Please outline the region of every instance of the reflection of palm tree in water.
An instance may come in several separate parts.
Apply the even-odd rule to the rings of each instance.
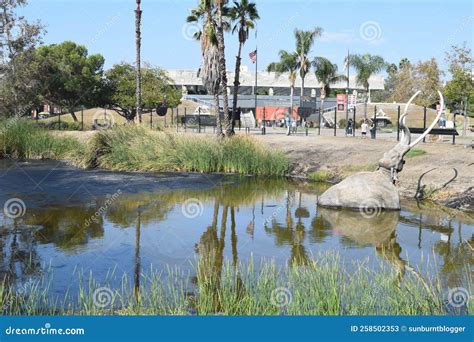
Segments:
[[[204,288],[205,291],[211,294],[213,299],[212,308],[214,312],[219,312],[222,308],[219,297],[219,292],[221,281],[221,276],[223,267],[226,232],[228,213],[230,211],[232,260],[234,268],[237,268],[238,259],[237,248],[237,239],[235,215],[235,208],[224,204],[221,219],[221,228],[219,233],[218,228],[219,202],[215,200],[212,220],[211,224],[203,234],[197,246],[197,250],[200,255],[198,265],[198,285]],[[241,288],[242,282],[239,277],[236,279],[237,291]]]
[[[0,236],[0,282],[4,282],[7,284],[11,284],[17,281],[25,282],[27,278],[37,275],[41,272],[41,263],[36,248],[36,241],[34,237],[34,231],[26,229],[18,229],[17,219],[14,219],[12,230],[7,229],[1,231]],[[11,243],[8,244],[9,238]]]
[[[201,237],[199,244],[197,246],[198,253],[200,254],[198,265],[198,276],[197,278],[200,288],[212,295],[213,300],[212,307],[214,311],[219,311],[221,307],[219,300],[219,296],[218,291],[220,287],[220,283],[223,261],[223,252],[225,245],[226,224],[228,207],[224,205],[222,216],[220,237],[218,234],[218,225],[217,227],[219,208],[219,204],[217,199],[214,204],[213,218],[211,224]]]
[[[299,206],[295,211],[295,215],[298,219],[297,223],[295,224],[291,213],[292,203],[295,197],[294,192],[287,191],[285,223],[283,226],[279,224],[275,217],[272,218],[271,227],[268,227],[265,223],[265,229],[267,232],[275,235],[277,245],[290,245],[291,247],[290,263],[293,265],[304,265],[308,263],[308,258],[304,243],[306,233],[302,218],[310,216],[308,210],[301,206],[301,192]]]
[[[139,299],[140,283],[141,262],[140,251],[140,242],[141,230],[141,226],[140,207],[138,210],[138,214],[136,226],[135,247],[135,259],[134,282],[134,291],[137,303]]]

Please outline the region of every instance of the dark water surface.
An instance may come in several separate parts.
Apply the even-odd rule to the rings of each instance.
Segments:
[[[354,261],[366,261],[371,268],[383,263],[392,266],[403,277],[408,266],[430,277],[439,276],[444,288],[460,286],[472,270],[473,263],[472,250],[474,243],[474,219],[471,215],[436,206],[406,201],[401,212],[385,212],[369,215],[351,211],[336,211],[316,208],[317,196],[324,190],[324,186],[280,180],[193,174],[151,174],[117,173],[100,170],[83,171],[55,162],[36,162],[16,163],[0,160],[0,204],[12,203],[13,198],[20,204],[20,213],[0,211],[0,278],[19,284],[53,271],[52,291],[59,295],[77,288],[77,272],[91,272],[96,280],[101,281],[114,269],[116,274],[134,275],[151,269],[162,270],[169,266],[193,272],[193,264],[202,250],[213,249],[226,260],[236,263],[245,262],[252,258],[258,263],[262,258],[274,260],[278,265],[301,264],[319,252],[334,251],[340,254],[344,266],[350,269]]]

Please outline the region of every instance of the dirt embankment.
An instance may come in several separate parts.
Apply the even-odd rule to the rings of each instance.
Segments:
[[[328,175],[333,181],[338,181],[356,172],[376,170],[378,160],[397,142],[382,139],[374,140],[358,138],[330,137],[313,137],[270,135],[256,137],[270,148],[283,151],[292,163],[291,174],[295,176],[308,177],[314,172]],[[423,177],[422,182],[426,187],[425,193],[431,194],[431,199],[437,202],[461,209],[474,210],[474,150],[463,145],[452,145],[448,143],[421,143],[415,147],[423,154],[405,158],[406,163],[404,169],[399,175],[400,180],[398,186],[403,197],[414,197],[416,193],[419,179],[424,172],[434,169]],[[444,185],[454,177],[456,178],[447,185]]]

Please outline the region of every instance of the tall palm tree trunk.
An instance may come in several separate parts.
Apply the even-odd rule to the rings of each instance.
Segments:
[[[368,87],[366,90],[366,97],[364,103],[364,119],[367,119],[368,103]]]
[[[222,124],[220,110],[220,105],[219,94],[217,91],[214,95],[214,101],[216,109],[216,114],[215,112],[216,120],[216,133],[218,136],[222,135]]]
[[[136,0],[135,20],[136,32],[136,92],[136,108],[137,122],[141,124],[142,120],[140,111],[141,105],[141,16],[142,12],[140,6],[142,0]]]
[[[300,107],[303,107],[303,103],[304,89],[304,77],[302,77],[301,87],[300,100]]]
[[[238,91],[240,83],[239,81],[240,77],[241,55],[242,46],[242,42],[239,42],[238,55],[237,53],[236,60],[235,70],[234,85],[233,95],[232,114],[232,132],[234,129],[234,122],[237,109],[238,93]]]
[[[217,36],[219,56],[219,67],[221,92],[223,96],[224,128],[224,135],[228,136],[232,134],[232,130],[229,115],[227,85],[226,61],[225,58],[225,47],[223,27],[222,10],[222,1],[219,1],[217,12],[218,21],[217,30]]]
[[[294,85],[291,85],[290,88],[290,116],[292,119],[293,114],[294,100]]]
[[[136,226],[135,247],[135,259],[134,282],[134,292],[137,303],[139,301],[140,283],[141,262],[140,251],[140,243],[141,229],[141,225],[140,208],[138,211],[138,217]]]

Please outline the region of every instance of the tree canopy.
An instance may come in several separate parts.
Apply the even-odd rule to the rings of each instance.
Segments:
[[[449,68],[448,70],[451,75],[451,80],[447,82],[444,91],[448,105],[450,105],[452,109],[463,109],[462,106],[465,105],[468,116],[474,116],[474,85],[472,73],[474,69],[474,59],[471,50],[464,44],[460,46],[452,46],[449,52],[446,53],[446,60],[449,64]]]
[[[97,105],[102,97],[103,85],[103,72],[104,58],[99,54],[89,55],[86,47],[70,41],[67,41],[60,44],[54,44],[46,46],[41,46],[37,49],[36,54],[37,61],[40,73],[40,77],[43,84],[41,96],[48,103],[67,108],[76,122],[77,120],[73,109],[79,105],[89,106],[89,107]]]
[[[135,97],[134,92],[136,84],[135,75],[135,67],[128,63],[115,64],[111,69],[106,72],[106,95],[103,101],[103,104],[115,110],[128,120],[133,120],[136,114],[134,109],[135,103]],[[145,63],[142,69],[142,107],[149,110],[161,104],[166,97],[166,102],[169,107],[176,107],[180,102],[180,92],[171,85],[172,81],[162,69]]]

